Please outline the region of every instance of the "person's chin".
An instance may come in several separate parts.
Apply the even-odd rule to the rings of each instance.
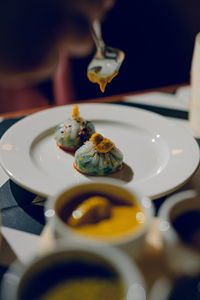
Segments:
[[[18,89],[25,88],[37,85],[37,84],[50,78],[52,78],[53,74],[55,73],[57,64],[55,64],[51,66],[38,68],[34,70],[25,72],[9,73],[0,73],[0,86],[4,88]]]
[[[70,35],[67,36],[69,37],[61,42],[59,49],[61,54],[65,53],[70,57],[82,57],[90,55],[92,51],[93,51],[95,46],[91,36],[89,32],[88,34],[82,34],[84,35],[79,34],[70,36]]]

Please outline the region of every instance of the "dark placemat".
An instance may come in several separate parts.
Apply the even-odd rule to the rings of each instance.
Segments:
[[[9,179],[0,189],[0,206],[2,221],[2,225],[15,229],[35,234],[40,234],[45,224],[44,211],[43,204],[45,199],[40,198],[36,199],[36,195],[27,191],[16,184]]]
[[[43,206],[34,204],[30,205],[27,205],[22,207],[20,206],[13,207],[11,208],[1,210],[2,225],[5,226],[25,232],[32,233],[38,235],[40,235],[45,224],[44,214],[44,210]]]
[[[18,118],[12,118],[6,119],[1,122],[0,123],[0,139],[2,136],[7,130],[9,128],[24,117],[20,117]]]
[[[2,221],[2,225],[15,229],[35,234],[40,234],[44,226],[45,222],[44,216],[43,207],[40,202],[45,201],[42,199],[38,199],[38,201],[35,201],[36,195],[26,190],[19,186],[9,179],[9,180],[2,185],[0,189],[0,206]],[[4,120],[0,123],[0,138],[7,129],[17,122],[23,118],[12,118]]]
[[[7,181],[1,186],[0,191],[0,208],[1,212],[2,210],[18,206],[22,206],[24,205],[31,204],[34,199],[35,199],[36,195],[27,191],[19,186],[9,179],[8,181]]]

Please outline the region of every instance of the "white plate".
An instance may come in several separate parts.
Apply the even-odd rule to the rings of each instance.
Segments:
[[[186,133],[182,127],[179,127],[172,122],[157,114],[149,112],[144,110],[111,104],[80,104],[79,107],[81,116],[93,122],[97,132],[101,133],[112,140],[118,148],[120,148],[124,155],[124,166],[121,171],[109,176],[122,181],[129,186],[135,186],[143,191],[147,195],[154,199],[166,194],[174,190],[184,183],[195,171],[199,163],[199,148],[193,137]],[[67,106],[61,106],[36,113],[23,119],[8,129],[2,138],[0,144],[0,157],[1,165],[14,182],[31,191],[44,196],[52,195],[61,189],[72,183],[78,183],[83,180],[94,180],[93,176],[86,176],[79,173],[73,168],[73,163],[74,159],[73,155],[60,150],[56,145],[54,138],[54,132],[55,126],[64,121],[71,115],[72,105]]]

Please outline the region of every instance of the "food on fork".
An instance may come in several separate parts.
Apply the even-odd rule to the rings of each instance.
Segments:
[[[114,77],[118,74],[120,67],[124,59],[125,55],[123,51],[119,49],[108,46],[104,43],[102,36],[100,23],[96,20],[95,20],[91,29],[92,34],[94,41],[96,45],[96,53],[88,66],[87,73],[88,78],[91,82],[98,83],[102,92],[104,92],[106,87],[107,83],[110,83]]]
[[[103,75],[105,76],[100,75],[100,70],[97,69],[99,68],[93,69],[93,70],[87,73],[88,78],[91,82],[96,83],[98,83],[100,87],[101,92],[104,92],[106,87],[107,83],[110,83],[114,77],[118,74],[119,70],[116,71],[112,74],[108,76],[109,75]]]
[[[76,104],[73,108],[72,115],[66,122],[61,124],[56,127],[55,137],[57,145],[62,149],[68,151],[74,151],[84,144],[87,140],[89,140],[93,133],[95,133],[95,128],[92,122],[86,120],[79,116],[79,110],[77,105]]]
[[[121,168],[123,160],[123,155],[121,151],[117,148],[113,142],[98,133],[94,133],[91,137],[89,141],[88,141],[75,152],[75,158],[74,167],[79,171],[84,174],[100,176],[109,174],[117,171]]]

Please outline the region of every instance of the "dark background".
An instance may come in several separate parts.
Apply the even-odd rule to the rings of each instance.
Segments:
[[[107,44],[124,50],[126,57],[118,75],[106,89],[105,96],[141,90],[182,83],[186,83],[190,81],[190,69],[194,44],[195,35],[200,31],[200,0],[195,0],[117,0],[114,8],[108,14],[102,25],[103,37]],[[92,54],[89,57],[80,59],[71,59],[71,63],[75,96],[77,100],[100,97],[103,97],[96,83],[90,83],[86,76],[87,65],[92,58]]]

